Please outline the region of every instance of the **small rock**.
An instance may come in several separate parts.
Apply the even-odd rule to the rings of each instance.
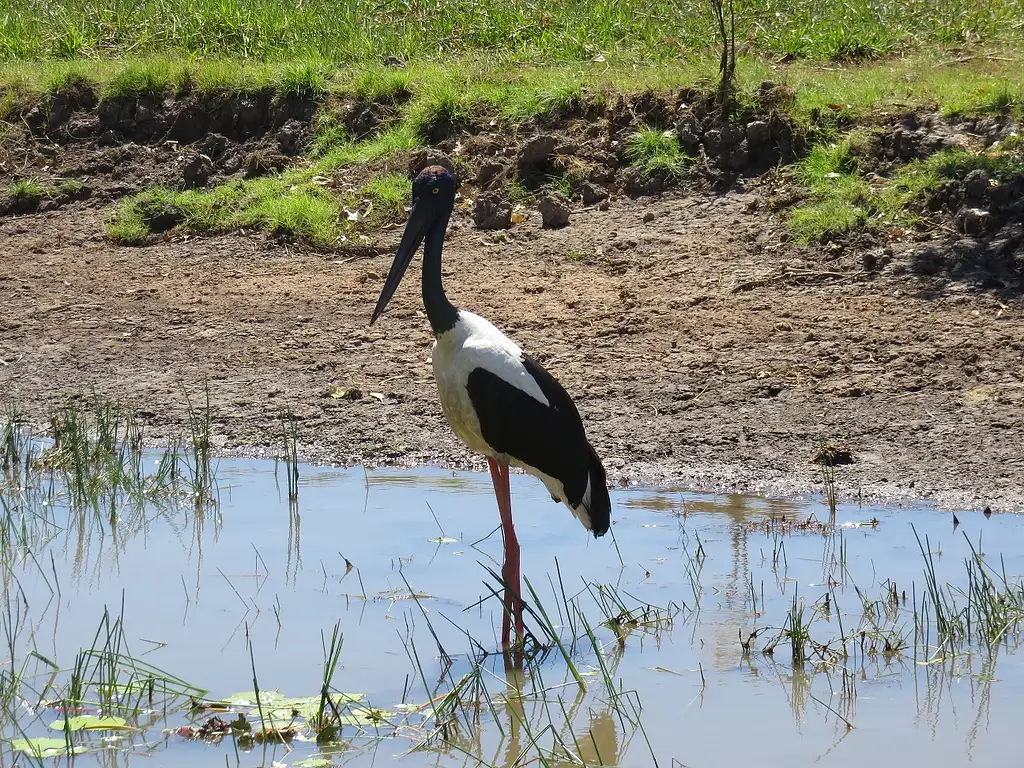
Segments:
[[[703,145],[708,156],[715,156],[719,153],[722,143],[722,135],[719,130],[713,129],[705,133],[703,140]]]
[[[66,128],[68,135],[74,138],[86,138],[94,136],[100,131],[100,122],[97,116],[77,114],[72,116],[67,123]]]
[[[570,216],[570,209],[568,203],[562,195],[544,195],[539,204],[538,207],[542,217],[542,226],[546,228],[561,228],[568,225]]]
[[[518,162],[522,165],[533,165],[542,163],[550,159],[554,154],[557,143],[556,137],[548,134],[541,134],[530,139],[523,145]]]
[[[604,211],[608,211],[610,208],[610,202],[607,200],[603,200],[599,205],[599,210]]]
[[[723,126],[721,130],[721,139],[724,144],[728,146],[736,145],[742,142],[745,137],[745,129],[739,125],[730,123]]]
[[[213,172],[213,165],[209,157],[202,153],[185,153],[183,160],[183,168],[182,172],[185,189],[191,189],[205,186]]]
[[[224,151],[227,146],[227,141],[226,137],[218,133],[209,133],[200,141],[194,146],[203,154],[212,159],[218,158]]]
[[[755,120],[747,124],[746,129],[746,139],[750,148],[758,148],[767,142],[770,137],[770,131],[768,123],[759,120]]]
[[[281,128],[278,132],[276,137],[279,149],[282,153],[289,156],[298,154],[302,137],[302,124],[299,120],[289,119]]]
[[[725,159],[727,167],[734,170],[740,170],[747,166],[749,157],[748,150],[744,143],[732,150]]]
[[[983,199],[988,191],[991,183],[989,175],[982,169],[976,169],[968,174],[964,180],[964,186],[967,196],[976,199]]]
[[[609,195],[606,189],[596,184],[589,182],[585,182],[581,188],[582,202],[588,205],[600,202],[607,199]]]
[[[961,233],[969,235],[975,235],[980,234],[987,230],[991,222],[991,214],[986,210],[978,208],[973,208],[965,207],[960,209],[954,218],[954,222],[957,228]]]
[[[648,211],[643,215],[642,220],[645,223],[649,223],[655,220],[655,216],[653,212]]]
[[[642,168],[634,167],[623,172],[621,179],[621,184],[626,194],[632,197],[637,197],[647,195],[655,195],[664,191],[667,185],[665,179],[658,175],[649,175]]]
[[[478,229],[493,230],[508,229],[511,225],[512,205],[497,192],[487,192],[480,195],[476,200],[474,212],[474,222]]]
[[[1020,183],[1001,183],[997,181],[990,183],[987,192],[988,197],[994,205],[999,206],[1018,201],[1024,197],[1024,184]]]
[[[676,131],[676,136],[679,140],[679,145],[689,154],[693,154],[700,145],[700,138],[693,126],[686,123],[680,123]]]
[[[253,179],[259,176],[265,176],[273,171],[278,171],[288,165],[288,158],[273,152],[250,152],[245,159],[245,172],[243,175],[248,179]]]
[[[479,167],[476,177],[476,184],[483,188],[487,187],[504,172],[505,168],[501,163],[495,162],[486,162]]]
[[[380,104],[373,102],[360,101],[347,106],[342,115],[342,119],[347,130],[351,137],[357,140],[362,140],[377,131],[387,117],[386,109]]]

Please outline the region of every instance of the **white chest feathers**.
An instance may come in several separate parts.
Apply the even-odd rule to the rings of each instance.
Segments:
[[[469,312],[459,311],[457,324],[436,339],[432,355],[433,370],[443,411],[454,432],[474,451],[495,457],[496,453],[488,446],[481,433],[480,422],[466,387],[470,375],[474,370],[483,369],[546,405],[548,401],[536,381],[522,363],[522,350],[487,320]],[[514,414],[506,414],[513,419]]]

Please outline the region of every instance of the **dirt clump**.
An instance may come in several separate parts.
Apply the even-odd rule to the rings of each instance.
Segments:
[[[560,228],[568,226],[570,219],[570,210],[569,201],[559,194],[547,194],[540,199],[538,209],[542,217],[542,226],[546,228]]]
[[[487,230],[504,230],[512,226],[512,205],[498,192],[484,192],[476,198],[474,212],[474,223],[477,228]]]

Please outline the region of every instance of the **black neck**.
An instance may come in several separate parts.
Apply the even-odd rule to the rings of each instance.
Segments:
[[[422,273],[422,294],[425,308],[435,337],[453,328],[457,321],[457,311],[447,298],[442,284],[441,267],[441,258],[444,238],[449,216],[445,216],[436,221],[431,227],[425,239]]]

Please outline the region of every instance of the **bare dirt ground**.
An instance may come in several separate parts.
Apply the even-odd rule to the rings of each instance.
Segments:
[[[635,198],[614,194],[607,206],[576,204],[568,228],[543,229],[536,211],[511,229],[495,233],[475,228],[468,205],[454,217],[445,252],[445,281],[453,302],[488,317],[546,365],[574,396],[613,483],[666,483],[730,492],[804,493],[820,487],[820,467],[811,461],[825,442],[849,449],[854,463],[839,468],[839,484],[847,496],[892,501],[923,499],[958,508],[1024,509],[1024,305],[1019,291],[983,286],[920,267],[920,243],[870,243],[800,248],[789,242],[782,221],[768,203],[779,191],[770,173],[733,182],[722,192],[686,190]],[[402,229],[387,230],[376,247],[318,253],[256,232],[193,238],[175,235],[145,247],[116,247],[101,234],[110,201],[169,175],[174,147],[66,151],[61,173],[93,183],[93,197],[0,218],[0,400],[14,401],[42,422],[51,406],[69,395],[94,391],[137,408],[155,439],[178,431],[185,413],[185,390],[197,401],[207,380],[219,446],[225,452],[273,454],[280,443],[280,414],[288,410],[299,419],[301,450],[307,458],[325,462],[465,465],[474,461],[444,426],[429,362],[431,340],[414,269],[384,317],[372,328],[367,324]],[[952,248],[941,232],[930,251]]]

